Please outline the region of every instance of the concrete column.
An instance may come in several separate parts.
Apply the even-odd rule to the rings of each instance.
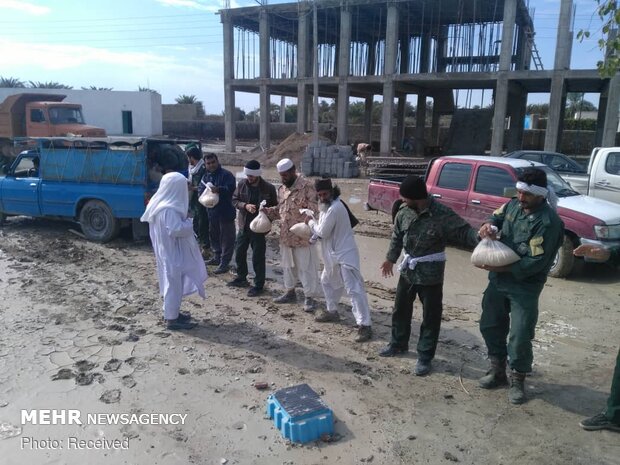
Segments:
[[[338,89],[337,108],[336,107],[337,115],[336,127],[337,131],[336,143],[339,145],[348,145],[348,121],[349,99],[349,86],[346,80],[343,82],[339,83]]]
[[[396,138],[396,146],[400,149],[402,149],[405,136],[405,119],[406,105],[407,95],[405,94],[398,97],[397,106],[397,115]]]
[[[371,143],[372,137],[372,112],[373,108],[374,96],[370,95],[365,98],[364,115],[364,138],[365,136],[364,142]]]
[[[309,111],[309,93],[304,83],[302,82],[298,82],[297,87],[297,132],[301,134],[305,133],[307,131],[309,118],[308,119]]]
[[[225,125],[225,142],[226,150],[230,152],[234,152],[236,148],[235,119],[235,92],[232,87],[232,82],[234,79],[234,42],[233,25],[228,13],[225,9],[222,13],[221,18],[223,26],[223,44],[224,66],[225,113],[224,119]]]
[[[270,52],[269,29],[269,16],[266,9],[261,9],[259,16],[259,70],[261,79],[268,79],[270,76]]]
[[[512,59],[512,46],[514,38],[514,29],[516,18],[517,0],[506,0],[504,4],[504,10],[501,45],[499,68],[500,71],[497,78],[494,99],[494,106],[493,127],[491,141],[491,155],[499,156],[503,153],[504,137],[504,133],[508,96],[508,82],[506,72],[510,71]]]
[[[398,9],[395,3],[388,3],[387,9],[386,28],[385,53],[385,58],[384,75],[392,77],[396,72],[396,67],[398,51],[398,40],[399,32],[398,28],[399,24]]]
[[[426,109],[426,101],[427,97],[426,93],[420,92],[417,97],[416,118],[415,143],[415,149],[417,155],[423,155],[423,150],[426,145],[425,140]]]
[[[432,123],[431,132],[431,142],[429,145],[435,146],[439,145],[439,130],[440,116],[441,114],[437,105],[436,99],[433,99]]]
[[[309,39],[309,24],[310,24],[308,12],[312,11],[309,8],[300,10],[298,20],[297,70],[298,75],[297,92],[297,132],[302,134],[308,130],[308,115],[309,93],[303,79],[309,77],[310,61],[311,57]]]
[[[573,0],[561,0],[560,15],[558,25],[556,48],[554,63],[554,70],[566,70],[570,68],[570,64],[572,48],[573,34],[571,22],[572,22]]]
[[[496,87],[494,95],[494,108],[493,125],[491,141],[491,147],[490,154],[493,156],[500,156],[503,152],[505,121],[507,108],[508,94],[508,85],[507,74],[501,71],[496,81]]]
[[[282,95],[281,98],[279,119],[280,123],[285,123],[286,121],[285,117],[286,107],[286,96]]]
[[[518,83],[511,81],[509,83],[508,106],[508,114],[510,117],[510,126],[507,137],[506,144],[506,148],[508,152],[521,149],[524,130],[524,121],[526,110],[527,98],[527,94],[524,90]]]
[[[263,150],[270,149],[270,95],[268,85],[270,74],[269,66],[270,62],[269,31],[269,17],[266,9],[261,9],[259,20],[259,45],[260,53],[259,57],[260,63],[260,83],[259,87],[260,95],[259,99],[260,107],[260,116],[259,129],[260,145]]]
[[[348,142],[348,121],[349,99],[349,88],[348,77],[350,73],[351,24],[351,14],[346,5],[341,7],[340,16],[340,33],[338,55],[338,73],[339,79],[337,103],[337,119],[336,123],[337,133],[336,143],[340,145],[346,145]]]
[[[271,128],[270,119],[270,93],[267,85],[261,84],[259,88],[260,93],[259,100],[260,113],[259,128],[260,147],[264,150],[270,149],[270,126]]]
[[[398,9],[395,4],[389,3],[387,8],[386,29],[385,64],[384,68],[385,80],[383,88],[383,100],[380,151],[382,155],[391,153],[392,145],[393,110],[395,91],[393,80],[393,76],[396,70],[397,55],[398,31]]]
[[[620,103],[620,75],[616,74],[610,81],[607,99],[606,112],[606,116],[603,128],[602,141],[602,147],[612,147],[616,145],[615,142],[616,134],[618,130]]]
[[[393,136],[392,132],[393,126],[393,112],[395,91],[393,82],[391,79],[387,79],[384,84],[383,89],[383,95],[382,118],[381,126],[380,149],[381,156],[386,156],[390,154],[393,146]]]
[[[563,123],[566,101],[566,88],[563,71],[555,71],[552,79],[550,96],[549,111],[545,136],[544,150],[549,151],[556,151],[560,148],[561,134],[563,127]]]
[[[597,113],[597,120],[596,127],[595,140],[594,145],[598,147],[602,146],[602,142],[604,130],[605,120],[607,112],[608,99],[609,93],[609,87],[611,80],[604,83],[600,93],[599,102]]]
[[[505,0],[504,5],[504,12],[502,28],[501,50],[500,54],[499,71],[507,71],[511,69],[512,55],[512,48],[514,37],[514,30],[516,18],[517,2],[519,0]]]

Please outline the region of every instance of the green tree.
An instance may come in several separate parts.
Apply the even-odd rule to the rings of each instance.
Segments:
[[[259,121],[259,110],[258,108],[254,108],[254,109],[246,113],[246,121],[257,122]]]
[[[567,93],[566,110],[568,117],[573,118],[581,112],[586,111],[596,111],[597,109],[595,105],[588,101],[584,100],[584,93],[574,92]]]
[[[298,108],[297,104],[290,104],[292,105],[287,105],[285,109],[285,121],[288,122],[296,122],[297,120],[297,112]]]
[[[197,97],[194,94],[190,95],[180,94],[174,101],[178,104],[193,104],[198,103]]]
[[[335,123],[336,119],[336,109],[335,100],[331,98],[331,103],[326,100],[321,100],[319,103],[319,123]]]
[[[237,121],[243,121],[246,119],[246,115],[245,111],[244,111],[238,107],[235,107],[234,112],[234,120]],[[224,116],[224,113],[222,113],[222,116]]]
[[[7,78],[0,76],[0,88],[25,88],[26,86],[23,81],[17,78],[9,77]]]
[[[158,93],[158,91],[151,89],[147,87],[145,87],[139,86],[138,89],[139,92],[149,92]]]
[[[354,102],[349,105],[348,117],[350,124],[363,124],[365,111],[365,106],[364,102]]]
[[[620,69],[620,36],[617,29],[620,25],[620,9],[616,0],[595,0],[598,5],[596,12],[603,23],[602,30],[603,38],[598,40],[599,47],[605,54],[605,58],[597,62],[597,68],[601,76],[606,77],[613,77]],[[580,30],[577,35],[578,40],[582,41],[590,36],[590,31],[586,30]]]
[[[73,87],[54,81],[45,82],[35,81],[28,81],[29,83],[29,87],[31,88],[54,89],[73,89]]]
[[[531,104],[527,105],[526,112],[528,114],[537,114],[541,116],[542,117],[547,117],[549,112],[549,104],[547,103],[541,103],[537,104]]]

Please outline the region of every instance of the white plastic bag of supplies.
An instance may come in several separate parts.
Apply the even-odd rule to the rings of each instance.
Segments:
[[[259,233],[267,233],[271,230],[271,226],[272,226],[271,222],[265,213],[261,211],[256,218],[252,220],[249,226],[252,232]],[[266,206],[266,202],[264,199],[260,204],[259,208],[263,208]]]
[[[300,222],[295,224],[289,228],[289,231],[303,239],[309,240],[312,236],[312,231],[309,225],[304,222]],[[314,218],[314,214],[313,214],[312,210],[306,209],[299,209],[300,213],[307,215]]]
[[[516,262],[520,260],[520,257],[511,249],[509,247],[498,240],[493,240],[489,238],[483,238],[474,250],[471,256],[471,263],[477,266],[505,266]]]
[[[208,182],[205,189],[198,199],[201,204],[207,208],[213,208],[218,204],[219,200],[219,194],[212,192],[212,187],[214,187],[213,183]]]

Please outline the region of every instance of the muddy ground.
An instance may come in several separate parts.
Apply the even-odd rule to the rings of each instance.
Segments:
[[[375,354],[389,340],[390,314],[396,279],[382,279],[377,271],[387,248],[390,225],[386,214],[363,211],[367,180],[345,180],[340,183],[349,204],[363,222],[356,230],[372,309],[374,339],[368,344],[352,343],[354,322],[346,305],[342,324],[316,324],[300,304],[274,306],[270,300],[280,289],[276,235],[269,234],[268,294],[254,300],[224,285],[232,276],[209,276],[207,300],[191,297],[184,301],[183,309],[192,312],[200,326],[189,332],[167,332],[159,322],[161,314],[153,255],[149,243],[133,243],[125,236],[105,245],[88,242],[68,231],[77,225],[22,217],[12,218],[0,229],[0,463],[9,464],[385,464],[453,463],[476,464],[620,464],[620,435],[609,432],[583,432],[578,425],[580,418],[600,412],[607,398],[618,344],[620,271],[603,265],[589,265],[567,280],[549,279],[542,296],[540,317],[535,342],[535,372],[526,380],[531,400],[523,406],[509,406],[505,390],[487,392],[478,388],[476,380],[486,370],[485,349],[477,327],[486,274],[470,265],[468,251],[449,249],[444,298],[445,306],[443,328],[433,373],[422,379],[412,375],[415,351],[402,358],[382,359]],[[315,442],[300,446],[285,441],[264,413],[269,392],[300,383],[309,383],[334,411],[336,433],[331,442]],[[22,409],[77,409],[84,415],[91,413],[187,413],[184,425],[36,425],[20,422]],[[127,449],[69,449],[69,438],[124,440]],[[417,340],[420,317],[416,302],[412,340]],[[255,382],[268,382],[268,390],[256,390]]]

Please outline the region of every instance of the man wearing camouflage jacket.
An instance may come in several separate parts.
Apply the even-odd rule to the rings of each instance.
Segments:
[[[448,241],[473,248],[479,241],[477,231],[448,207],[439,203],[429,196],[423,179],[417,176],[408,176],[400,185],[400,192],[403,202],[395,217],[394,227],[386,260],[381,266],[383,277],[393,275],[393,266],[404,248],[405,256],[399,267],[400,273],[392,316],[392,334],[390,344],[378,354],[382,356],[389,357],[407,352],[411,330],[411,321],[414,301],[417,295],[422,303],[423,313],[417,349],[418,357],[415,368],[415,374],[422,377],[431,371],[431,362],[435,354],[441,323],[444,273],[445,265],[445,248]]]

